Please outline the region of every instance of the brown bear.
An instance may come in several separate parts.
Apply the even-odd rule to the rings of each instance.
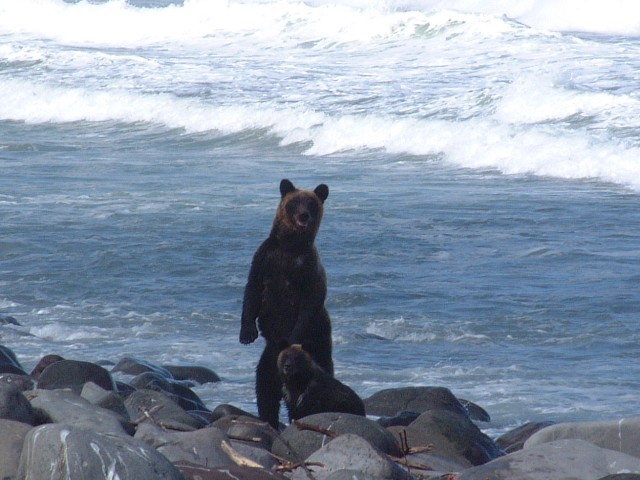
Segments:
[[[287,344],[304,344],[314,361],[329,375],[333,375],[331,324],[325,305],[327,286],[325,271],[314,243],[323,215],[323,205],[329,194],[328,186],[319,184],[313,191],[297,189],[288,179],[283,179],[280,184],[281,198],[270,234],[254,254],[245,290],[241,320],[240,343],[249,344],[256,340],[259,332],[267,341],[256,370],[256,389],[258,412],[261,419],[278,429],[282,384],[278,373],[277,360],[283,341]]]
[[[365,407],[363,401],[352,389],[330,375],[317,365],[301,345],[294,344],[281,351],[278,358],[278,368],[280,377],[283,383],[283,393],[289,416],[289,422],[317,413],[330,412],[348,413],[365,416]]]

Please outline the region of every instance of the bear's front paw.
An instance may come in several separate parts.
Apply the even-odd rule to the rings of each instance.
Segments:
[[[255,341],[258,337],[258,331],[256,325],[252,325],[248,326],[242,326],[241,329],[239,339],[241,344],[249,344]]]

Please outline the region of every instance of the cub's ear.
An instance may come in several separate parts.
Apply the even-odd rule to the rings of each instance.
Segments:
[[[290,180],[286,179],[282,179],[280,183],[280,190],[281,196],[282,198],[292,191],[296,190],[295,186],[293,184]]]
[[[329,190],[328,186],[324,184],[320,184],[315,188],[314,192],[319,198],[323,203],[327,198],[329,194]]]

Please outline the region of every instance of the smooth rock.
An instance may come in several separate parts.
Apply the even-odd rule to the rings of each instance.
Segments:
[[[400,448],[394,436],[386,429],[373,420],[358,415],[339,413],[321,413],[302,418],[299,423],[310,425],[316,429],[327,430],[339,435],[350,433],[360,436],[384,453],[398,457],[402,455]],[[334,438],[314,430],[304,429],[302,430],[295,425],[291,425],[284,430],[279,437],[274,440],[272,449],[273,453],[294,462],[303,460]]]
[[[0,383],[0,419],[13,420],[31,425],[35,424],[36,418],[32,406],[20,389],[13,385],[5,383]]]
[[[206,422],[201,419],[188,414],[186,411],[164,393],[152,390],[143,389],[135,391],[128,396],[125,401],[125,406],[132,421],[146,422],[148,421],[170,429],[181,431],[188,431],[198,429],[206,426]]]
[[[407,411],[423,413],[423,412],[434,409],[451,411],[468,417],[468,411],[449,389],[443,387],[421,386],[419,387],[409,387],[386,389],[375,393],[364,401],[367,414],[377,416],[395,416],[398,412]]]
[[[182,462],[211,467],[231,465],[235,463],[222,448],[222,442],[229,442],[229,439],[225,433],[215,428],[205,428],[189,432],[173,432],[165,430],[158,426],[145,422],[138,427],[135,437],[154,447],[173,463]]]
[[[21,374],[5,373],[0,375],[0,383],[5,384],[12,385],[24,392],[28,390],[33,390],[36,384],[31,377]]]
[[[87,382],[84,385],[80,395],[92,404],[112,411],[130,421],[130,418],[121,396],[116,392],[104,389],[92,382]]]
[[[32,371],[30,375],[34,380],[38,380],[42,372],[49,366],[54,363],[65,359],[61,356],[56,354],[49,354],[41,358]]]
[[[242,441],[248,444],[261,447],[270,451],[274,440],[279,436],[279,432],[277,431],[267,423],[251,416],[237,415],[227,415],[213,422],[210,427],[218,428],[226,433],[229,437],[239,441]]]
[[[37,390],[30,392],[30,402],[35,411],[43,412],[42,418],[47,419],[46,423],[64,423],[81,429],[95,431],[101,433],[119,436],[129,436],[133,434],[133,427],[126,419],[110,410],[93,405],[79,395],[69,390]]]
[[[26,436],[20,462],[17,480],[68,480],[72,479],[103,480],[125,479],[162,480],[184,480],[183,474],[164,457],[154,449],[143,442],[130,437],[107,435],[62,424],[57,423],[44,425],[32,429]]]
[[[180,462],[175,465],[183,474],[186,479],[191,480],[287,480],[287,477],[274,472],[263,469],[249,467],[235,466],[231,466],[218,468],[212,467],[206,467]]]
[[[61,360],[53,363],[48,366],[40,373],[37,385],[39,389],[46,389],[51,390],[69,388],[79,394],[83,386],[87,382],[92,382],[106,390],[116,390],[115,382],[108,371],[99,365],[89,362],[73,360]]]
[[[185,410],[195,410],[208,411],[208,409],[198,395],[185,385],[170,378],[166,378],[156,372],[149,371],[139,374],[130,381],[130,385],[137,389],[142,389],[153,390],[166,393],[173,400]]]
[[[393,426],[407,426],[418,418],[422,414],[418,412],[402,411],[391,417],[384,416],[380,417],[376,420],[380,425],[386,428]]]
[[[163,365],[163,368],[170,372],[173,377],[177,380],[188,381],[193,381],[199,384],[214,383],[221,381],[220,377],[212,370],[208,368],[200,366],[185,366]]]
[[[434,453],[449,458],[456,463],[460,463],[459,455],[463,457],[473,465],[480,465],[501,456],[505,453],[467,417],[447,410],[428,410],[419,417],[407,427],[390,427],[389,430],[400,435],[405,431],[408,447],[423,447],[432,444]]]
[[[18,360],[14,352],[9,348],[3,345],[0,345],[0,373],[6,373],[22,375],[28,375]]]
[[[397,480],[410,478],[408,472],[393,461],[389,459],[387,455],[373,446],[360,436],[352,434],[342,434],[309,456],[306,461],[310,463],[308,468],[312,473],[312,477],[318,480],[324,480],[333,473],[342,470],[355,470],[366,476],[377,479]],[[294,480],[308,480],[308,475],[302,467],[296,469],[291,477]]]
[[[549,426],[533,434],[524,444],[525,449],[539,444],[562,439],[582,439],[600,447],[628,454],[640,458],[640,418],[634,417],[620,420],[589,422],[561,423]]]
[[[211,414],[213,421],[217,420],[225,416],[231,415],[240,416],[252,417],[258,420],[258,417],[233,405],[227,404],[219,404],[212,410]]]
[[[540,430],[554,424],[554,422],[528,422],[512,430],[505,433],[495,440],[496,445],[505,451],[505,453],[510,453],[522,449],[525,441],[535,433]]]
[[[154,372],[168,379],[172,378],[171,374],[167,369],[149,362],[133,357],[123,357],[111,370],[112,373],[120,372],[129,375],[138,375],[145,372]]]
[[[640,473],[640,459],[626,454],[601,448],[583,440],[571,440],[560,440],[537,445],[514,452],[483,465],[470,468],[461,472],[456,476],[457,480],[592,480],[597,480],[606,475],[623,472]]]
[[[0,479],[12,479],[16,478],[19,465],[19,461],[22,450],[25,437],[33,427],[24,423],[11,420],[0,419]]]
[[[21,325],[14,317],[6,315],[2,315],[1,317],[0,315],[0,325],[14,325],[19,326]]]

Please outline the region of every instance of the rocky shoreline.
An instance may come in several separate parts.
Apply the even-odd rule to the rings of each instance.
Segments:
[[[10,348],[0,347],[0,478],[27,480],[55,479],[234,480],[240,479],[345,480],[385,479],[508,480],[640,480],[640,417],[609,421],[556,424],[531,422],[492,440],[477,426],[490,420],[487,411],[470,401],[456,398],[447,388],[426,386],[383,390],[364,400],[368,417],[334,413],[314,414],[278,431],[243,410],[228,404],[207,406],[191,388],[197,384],[221,381],[214,371],[202,366],[160,366],[141,359],[124,358],[114,366],[68,359],[53,354],[43,358],[32,372],[26,372]],[[128,381],[115,381],[115,373]]]

